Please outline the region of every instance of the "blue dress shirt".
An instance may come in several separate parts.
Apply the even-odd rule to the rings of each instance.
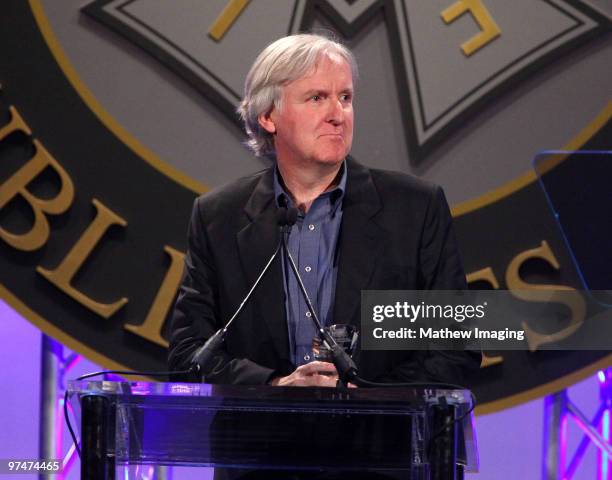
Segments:
[[[342,203],[346,186],[346,162],[341,167],[340,180],[337,186],[316,198],[307,212],[299,211],[298,218],[288,237],[288,246],[317,315],[323,325],[333,324],[333,311],[337,272],[337,244],[342,216]],[[291,359],[296,367],[308,363],[312,360],[312,340],[316,334],[316,329],[305,301],[288,263],[282,258],[285,294],[285,302]],[[277,206],[285,204],[289,207],[294,207],[293,202],[284,187],[277,167],[274,178],[274,192]]]

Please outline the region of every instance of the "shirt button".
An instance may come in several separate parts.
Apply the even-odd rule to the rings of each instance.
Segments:
[[[306,266],[305,269],[305,270],[307,273],[311,271],[311,267],[310,266]]]
[[[310,231],[313,231],[315,229],[315,225],[314,224],[310,224],[308,227]]]
[[[307,311],[305,315],[310,318],[311,316],[311,312],[309,311]]]
[[[305,361],[309,361],[310,360],[310,356],[309,354],[305,354],[307,355],[303,355],[305,356],[303,357]]]

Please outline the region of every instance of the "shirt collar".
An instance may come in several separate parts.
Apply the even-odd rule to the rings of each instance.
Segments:
[[[328,196],[332,205],[331,214],[334,215],[337,209],[341,204],[346,190],[347,174],[347,169],[346,160],[341,164],[340,179],[337,185],[332,189],[323,193],[318,197]],[[274,180],[273,178],[274,195],[276,206],[286,205],[291,208],[293,205],[292,199],[285,189],[280,172],[277,165],[275,165],[274,170]]]

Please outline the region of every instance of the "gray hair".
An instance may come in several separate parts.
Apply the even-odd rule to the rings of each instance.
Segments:
[[[281,95],[283,86],[308,74],[315,66],[322,56],[338,55],[348,63],[351,69],[354,82],[358,75],[355,58],[348,48],[333,39],[321,35],[311,34],[298,34],[282,38],[268,45],[258,56],[247,75],[245,82],[244,97],[239,106],[237,111],[244,123],[246,132],[249,138],[245,144],[258,156],[263,156],[274,152],[273,136],[260,126],[258,120],[259,116],[270,111],[274,107],[281,109]]]

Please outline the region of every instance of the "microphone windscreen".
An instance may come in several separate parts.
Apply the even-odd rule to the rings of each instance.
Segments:
[[[286,223],[288,226],[292,226],[296,223],[298,215],[298,209],[294,207],[292,207],[287,210],[286,219]]]

